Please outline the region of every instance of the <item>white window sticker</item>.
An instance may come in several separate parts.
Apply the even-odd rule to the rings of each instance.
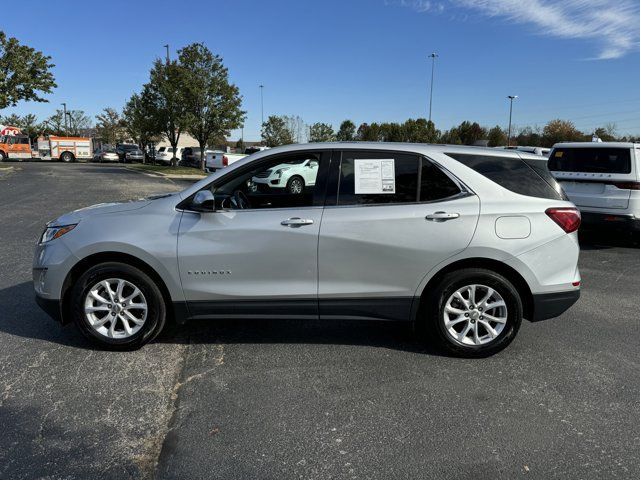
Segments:
[[[394,159],[354,159],[355,179],[355,194],[395,194],[395,168]]]

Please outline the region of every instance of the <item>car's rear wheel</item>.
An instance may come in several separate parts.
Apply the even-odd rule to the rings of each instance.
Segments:
[[[518,332],[522,319],[522,301],[518,292],[508,279],[493,271],[476,268],[468,268],[446,274],[427,299],[426,312],[431,332],[440,345],[452,354],[465,357],[484,357],[497,353],[511,343]]]
[[[116,350],[125,350],[138,348],[155,338],[166,324],[166,307],[160,290],[153,280],[144,272],[129,265],[115,262],[110,262],[97,265],[86,271],[78,280],[72,290],[71,303],[73,319],[83,334],[92,341],[106,348]]]
[[[302,177],[298,176],[294,176],[287,182],[287,192],[291,194],[300,194],[304,192],[305,183]]]
[[[74,155],[70,152],[63,152],[60,157],[60,160],[66,163],[69,163],[75,161],[75,159]]]
[[[0,162],[1,162],[5,161],[7,157],[5,153],[6,152],[0,151]]]

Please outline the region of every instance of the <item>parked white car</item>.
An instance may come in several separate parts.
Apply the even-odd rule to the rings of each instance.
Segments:
[[[171,161],[173,157],[173,147],[169,146],[163,146],[158,149],[155,156],[155,161],[158,163],[162,163],[170,166]],[[177,147],[175,155],[177,161],[180,161],[182,157],[183,147]]]
[[[292,194],[299,194],[303,193],[305,188],[315,186],[316,179],[318,171],[318,161],[314,158],[296,159],[286,162],[264,171],[253,177],[252,180],[259,190],[266,191],[274,189],[277,190],[282,190],[286,189],[286,192]]]
[[[548,164],[549,169],[559,182],[572,202],[581,210],[584,226],[618,226],[636,232],[640,232],[640,144],[611,142],[583,142],[581,143],[561,143],[554,145]]]

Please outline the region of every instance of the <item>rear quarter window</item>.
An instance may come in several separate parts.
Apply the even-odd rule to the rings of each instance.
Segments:
[[[502,187],[520,195],[557,200],[566,200],[566,197],[558,184],[548,172],[545,167],[536,161],[527,162],[519,157],[504,157],[469,154],[446,153],[451,157],[496,183]]]
[[[561,172],[602,173],[609,173],[626,174],[631,173],[631,157],[629,148],[588,148],[580,147],[578,148],[557,148],[553,150],[549,162],[549,170]]]

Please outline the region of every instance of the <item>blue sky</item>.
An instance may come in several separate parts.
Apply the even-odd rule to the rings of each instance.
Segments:
[[[121,108],[126,100],[146,82],[153,58],[164,56],[164,44],[170,44],[172,57],[178,48],[192,42],[204,42],[214,52],[222,55],[233,82],[239,86],[246,112],[245,139],[258,139],[260,120],[260,84],[264,84],[265,117],[270,114],[300,115],[306,123],[327,122],[337,126],[345,117],[360,122],[402,121],[410,117],[427,117],[431,63],[427,57],[433,50],[439,54],[436,66],[433,118],[438,128],[446,129],[467,119],[489,126],[508,123],[508,94],[520,95],[514,106],[514,125],[542,125],[552,118],[569,119],[586,132],[608,122],[616,122],[619,133],[640,134],[640,0],[353,0],[289,1],[251,0],[94,2],[84,1],[22,1],[19,8],[25,15],[5,15],[2,27],[7,34],[52,56],[58,85],[48,104],[24,103],[0,113],[34,113],[44,119],[65,101],[70,108],[83,110],[93,116],[106,107]]]

